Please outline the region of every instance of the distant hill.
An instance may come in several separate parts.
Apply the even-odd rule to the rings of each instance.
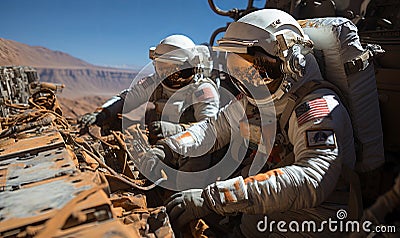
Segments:
[[[91,64],[79,59],[72,56],[66,53],[58,51],[54,51],[40,46],[31,46],[11,40],[0,38],[0,65],[27,65],[36,67],[57,68],[80,67],[96,67]]]
[[[93,110],[100,105],[107,98],[115,94],[128,87],[137,74],[137,71],[114,68],[97,66],[89,63],[63,52],[55,51],[39,46],[31,46],[11,40],[0,38],[0,65],[4,66],[11,65],[24,65],[36,67],[41,81],[47,82],[60,83],[65,85],[63,92],[59,97],[69,99],[64,102],[75,109],[75,112],[71,116]],[[79,109],[79,105],[85,106]]]
[[[42,68],[36,67],[37,70],[40,76],[40,81],[56,83],[63,83],[65,86],[61,97],[76,98],[93,95],[100,96],[110,96],[115,94],[130,86],[130,84],[137,74],[136,72],[132,71],[108,68],[94,68],[90,67],[84,68]]]
[[[0,65],[25,65],[35,67],[38,71],[41,81],[66,84],[62,97],[76,98],[91,95],[112,95],[128,87],[137,74],[137,71],[120,69],[116,68],[102,67],[91,64],[60,51],[55,51],[39,46],[31,46],[11,40],[0,38]]]

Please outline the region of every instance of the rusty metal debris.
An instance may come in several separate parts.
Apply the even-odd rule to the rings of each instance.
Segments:
[[[144,139],[136,137],[140,132],[132,129],[129,140],[124,139],[121,133],[115,132],[104,138],[91,133],[84,135],[78,134],[79,128],[63,116],[55,93],[63,87],[46,83],[40,84],[35,70],[30,67],[0,67],[0,83],[2,92],[0,100],[0,231],[0,237],[98,237],[107,236],[130,237],[174,237],[173,233],[164,207],[149,208],[143,191],[151,189],[166,179],[166,175],[154,184],[147,185],[145,179],[140,178],[130,158],[135,159],[148,149],[137,144]],[[130,154],[127,147],[136,147],[138,153]],[[134,145],[127,145],[126,141],[134,142]]]

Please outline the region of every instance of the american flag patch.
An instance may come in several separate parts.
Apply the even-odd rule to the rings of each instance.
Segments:
[[[144,78],[140,80],[139,80],[138,84],[143,86],[145,90],[147,88],[154,83],[153,79],[151,77],[147,77],[145,78]]]
[[[297,118],[298,124],[301,125],[308,121],[317,119],[328,116],[330,112],[330,110],[325,99],[323,98],[318,98],[311,101],[303,103],[295,109],[295,111]]]
[[[210,98],[214,98],[214,94],[211,88],[204,88],[198,91],[194,92],[195,97],[200,101],[205,100]]]

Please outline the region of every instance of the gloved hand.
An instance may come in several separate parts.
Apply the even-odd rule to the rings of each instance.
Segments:
[[[186,224],[195,219],[205,217],[213,212],[209,206],[207,202],[203,193],[203,189],[192,189],[184,191],[175,194],[170,197],[169,201],[166,206],[167,210],[171,223],[178,229],[182,228]]]
[[[172,122],[160,121],[153,121],[149,126],[149,134],[151,139],[151,143],[149,144],[155,144],[156,141],[176,134],[183,131],[184,129],[180,124],[170,123]]]
[[[162,162],[165,158],[165,154],[161,147],[153,147],[149,150],[140,158],[138,168],[141,173],[148,176],[153,175],[160,172],[160,169],[157,169],[160,159]]]
[[[82,116],[79,121],[81,125],[86,126],[90,126],[94,124],[100,126],[102,126],[104,121],[106,117],[105,113],[102,111],[98,112],[88,113]]]

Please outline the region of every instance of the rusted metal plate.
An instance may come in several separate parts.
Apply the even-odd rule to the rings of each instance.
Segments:
[[[35,155],[27,154],[17,157],[4,160],[0,162],[0,183],[0,190],[15,190],[24,185],[53,178],[78,172],[70,155],[64,147],[59,147],[61,148],[41,152]],[[3,172],[5,176],[1,176]]]
[[[104,237],[127,238],[135,238],[142,237],[137,230],[124,225],[116,220],[109,221],[85,227],[78,227],[74,229],[70,229],[65,231],[58,231],[60,232],[53,237],[69,237],[73,238],[74,237],[78,238],[83,237]]]
[[[81,192],[100,185],[92,181],[95,177],[95,173],[80,173],[44,181],[13,191],[6,191],[0,192],[0,219],[1,223],[0,230],[0,236],[5,236],[5,232],[11,229],[15,229],[46,220],[55,215],[56,213]],[[87,203],[79,203],[76,208],[82,210],[99,206],[112,204],[102,190],[102,195],[94,194],[95,198],[87,199]]]
[[[3,191],[6,184],[7,176],[7,169],[5,168],[1,169],[0,170],[0,191]]]
[[[106,141],[92,135],[85,137],[78,137],[78,127],[71,126],[69,121],[63,118],[56,107],[51,106],[56,98],[48,89],[45,94],[51,96],[40,98],[40,104],[32,101],[33,107],[17,107],[8,118],[0,117],[0,237],[36,237],[40,238],[55,237],[174,237],[165,207],[148,208],[146,196],[141,191],[147,189],[153,185],[143,187],[145,180],[138,180],[138,170],[135,174],[123,168],[130,168],[125,150],[126,145],[120,134],[115,133]],[[132,138],[139,155],[148,149],[147,139],[143,133],[133,133]],[[47,124],[37,123],[44,118],[50,119]]]
[[[37,153],[51,149],[57,148],[64,145],[64,142],[61,134],[56,131],[51,132],[43,133],[39,135],[35,133],[26,134],[27,138],[20,139],[7,137],[9,138],[0,140],[0,161],[6,159],[15,157],[19,157],[28,153],[32,155]]]

